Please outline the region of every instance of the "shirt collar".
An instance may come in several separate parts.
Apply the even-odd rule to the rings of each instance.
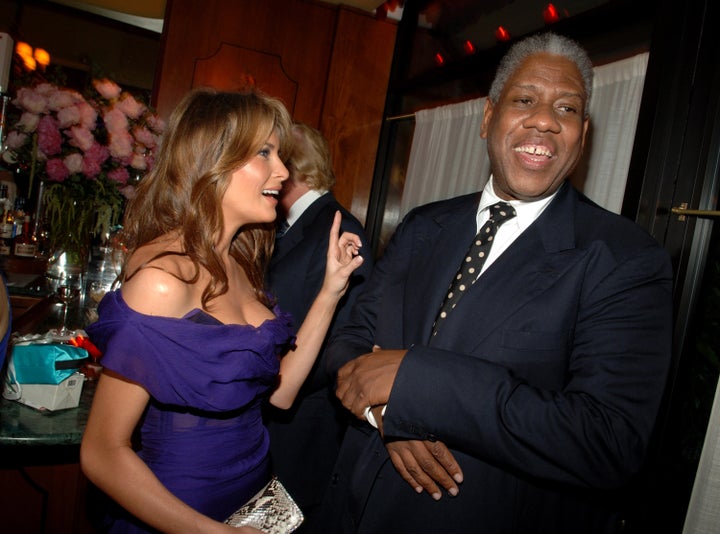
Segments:
[[[291,227],[300,217],[309,206],[328,191],[322,190],[309,190],[295,201],[290,208],[288,212],[287,221]]]
[[[483,190],[481,197],[477,215],[478,223],[478,228],[489,218],[488,207],[498,202],[507,202],[515,209],[517,215],[514,219],[514,223],[522,230],[531,225],[540,215],[549,204],[557,193],[557,191],[545,198],[535,201],[527,201],[515,200],[507,201],[503,200],[496,195],[493,184],[493,176],[491,175]],[[512,220],[505,224],[513,222]]]

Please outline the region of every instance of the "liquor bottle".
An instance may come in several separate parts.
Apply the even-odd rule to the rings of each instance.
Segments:
[[[20,196],[16,196],[14,204],[14,208],[11,213],[12,221],[14,227],[13,232],[13,238],[15,238],[22,233],[22,228],[24,223],[25,211],[25,198]]]
[[[31,218],[29,214],[25,214],[24,220],[21,233],[16,236],[14,243],[14,255],[21,257],[35,257],[37,249],[37,243],[32,239],[31,230]]]
[[[10,208],[10,201],[8,197],[8,189],[7,185],[3,184],[0,187],[0,210],[2,210],[2,217],[0,220],[0,255],[11,255],[14,236],[13,233],[14,228],[12,218],[12,211]],[[7,222],[8,216],[10,217],[10,223]]]

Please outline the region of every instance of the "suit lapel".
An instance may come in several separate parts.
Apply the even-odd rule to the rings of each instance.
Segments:
[[[432,343],[434,347],[472,352],[486,336],[504,325],[510,316],[553,284],[583,256],[584,252],[576,250],[574,240],[574,209],[577,196],[566,183],[543,213],[487,270],[459,302],[456,308],[445,321],[442,329]]]

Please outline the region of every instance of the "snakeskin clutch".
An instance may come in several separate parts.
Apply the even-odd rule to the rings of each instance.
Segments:
[[[235,527],[250,526],[258,529],[268,534],[288,534],[293,532],[300,526],[304,519],[302,512],[285,488],[275,476],[270,482],[245,504],[230,516],[225,523]]]

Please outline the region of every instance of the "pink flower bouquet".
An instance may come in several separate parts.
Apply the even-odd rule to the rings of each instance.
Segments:
[[[109,79],[93,81],[93,94],[86,98],[77,91],[47,83],[19,88],[12,102],[17,109],[17,121],[9,127],[2,158],[8,163],[19,165],[29,174],[29,192],[36,177],[43,181],[42,213],[48,225],[50,245],[53,249],[87,245],[92,235],[105,236],[121,219],[126,199],[131,198],[140,179],[153,165],[155,152],[164,128],[163,122],[144,104]]]

